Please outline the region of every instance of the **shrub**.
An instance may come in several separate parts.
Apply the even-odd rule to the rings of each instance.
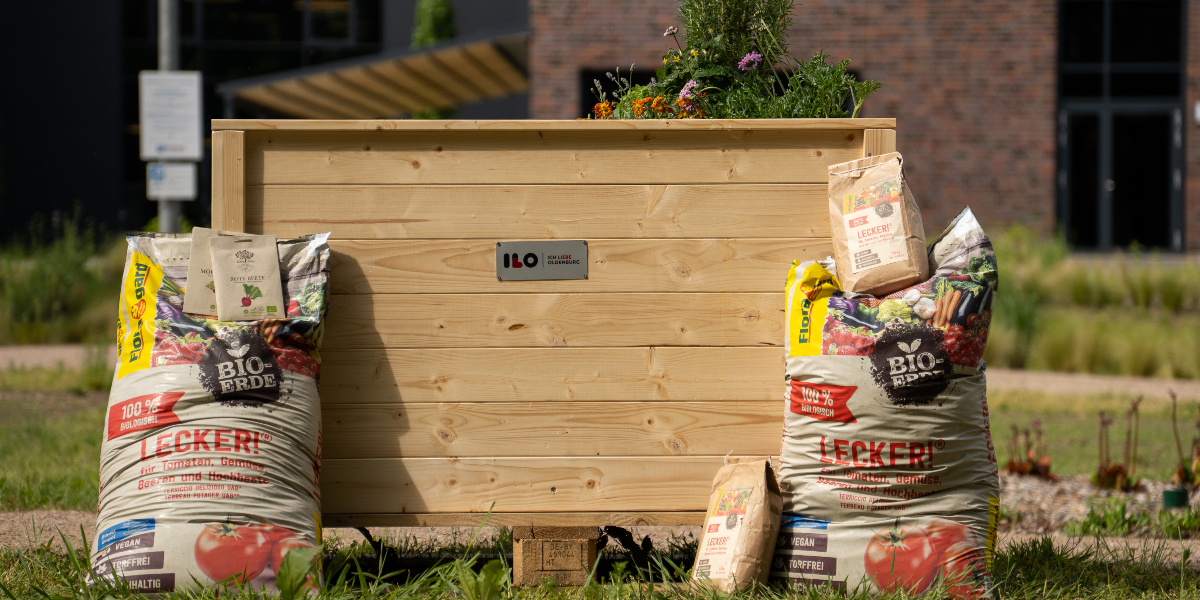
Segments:
[[[879,88],[879,82],[858,80],[847,69],[849,59],[831,64],[823,50],[804,62],[788,52],[787,34],[794,0],[680,0],[680,18],[684,28],[681,42],[679,28],[671,26],[662,35],[673,38],[676,47],[667,51],[649,86],[634,85],[618,71],[607,76],[618,86],[614,97],[610,99],[597,80],[593,91],[599,100],[591,115],[596,118],[730,118],[829,118],[857,116],[866,98]]]

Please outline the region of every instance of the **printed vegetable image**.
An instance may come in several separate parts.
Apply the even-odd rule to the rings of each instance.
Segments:
[[[206,525],[196,540],[195,549],[195,558],[197,565],[204,574],[214,581],[232,580],[243,584],[249,582],[263,572],[269,563],[271,550],[277,540],[261,527],[228,523],[211,523]]]
[[[934,518],[922,527],[896,525],[882,532],[877,532],[866,548],[865,564],[868,575],[874,577],[876,586],[882,591],[891,592],[905,590],[911,593],[921,593],[930,587],[939,577],[945,581],[951,598],[960,599],[972,599],[982,597],[982,589],[976,580],[976,572],[983,569],[983,552],[973,532],[965,525],[948,519]]]
[[[283,561],[288,552],[295,549],[313,547],[304,538],[292,536],[280,539],[274,546],[271,552],[270,561],[270,566],[273,573],[278,574]]]
[[[927,589],[937,575],[938,555],[926,531],[918,527],[900,527],[898,519],[896,525],[882,532],[877,532],[867,546],[864,560],[867,574],[874,578],[875,584],[881,591],[889,592],[905,590],[911,593],[920,593]]]
[[[205,285],[206,288],[215,293],[215,283],[211,281]]]
[[[247,284],[243,284],[243,286],[246,296],[242,298],[241,303],[243,307],[249,307],[251,304],[253,299],[262,297],[262,292],[258,287]]]

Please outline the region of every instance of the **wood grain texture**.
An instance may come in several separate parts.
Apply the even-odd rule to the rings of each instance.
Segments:
[[[784,301],[783,293],[671,294],[392,294],[331,296],[327,330],[322,347],[331,350],[351,348],[545,347],[698,346],[781,346],[783,339]]]
[[[289,185],[251,186],[247,188],[247,225],[251,231],[289,238],[318,231],[330,231],[332,239],[484,239],[492,241],[511,239],[676,238],[829,238],[827,182],[818,184],[645,185],[565,185],[305,186]]]
[[[514,540],[533,539],[563,540],[570,539],[597,539],[601,532],[598,528],[585,526],[578,527],[562,526],[518,526],[513,528],[512,536]]]
[[[212,138],[212,222],[214,228],[235,232],[245,232],[244,131],[213,131]]]
[[[237,93],[237,97],[244,99],[259,105],[279,112],[283,114],[294,115],[301,118],[317,118],[324,113],[324,109],[305,101],[300,100],[292,96],[276,92],[268,83],[256,86],[240,89]]]
[[[331,513],[429,513],[452,512],[545,512],[700,511],[706,508],[713,478],[725,459],[721,456],[703,457],[681,456],[668,459],[656,457],[451,458],[327,459],[321,465],[322,510]]]
[[[718,401],[733,402],[781,398],[786,353],[780,347],[723,348],[717,347],[642,347],[638,348],[495,348],[324,350],[321,384],[322,404],[327,408],[343,404],[502,402]]]
[[[863,130],[821,130],[801,131],[772,130],[764,131],[456,131],[302,132],[254,131],[247,134],[247,184],[626,184],[827,183],[827,166],[862,157]]]
[[[538,293],[566,292],[587,293],[616,292],[779,292],[781,276],[793,261],[819,260],[833,252],[828,240],[735,239],[731,240],[590,240],[588,244],[588,279],[582,280],[503,282],[496,279],[495,244],[488,241],[353,240],[331,242],[331,292],[337,294],[406,293]]]
[[[323,408],[324,458],[485,457],[501,454],[515,456],[668,456],[723,455],[735,449],[738,453],[768,455],[778,451],[783,421],[783,400],[765,399],[757,401],[729,402],[673,402],[483,403],[334,405]],[[782,397],[783,386],[779,384],[777,397]]]
[[[394,513],[331,513],[327,511],[322,514],[322,524],[327,527],[369,526],[374,527],[423,527],[446,526],[466,527],[491,526],[528,526],[533,525],[556,526],[686,526],[702,525],[707,513],[703,511],[640,512],[555,512],[513,513],[487,512],[430,514]]]
[[[896,151],[896,133],[894,129],[891,130],[871,130],[864,132],[864,140],[863,157],[876,156]]]
[[[747,119],[741,120],[719,119],[608,120],[406,120],[402,119],[348,120],[237,119],[215,119],[211,121],[211,130],[330,131],[370,131],[393,130],[416,131],[449,130],[528,131],[573,131],[628,130],[648,131],[681,130],[703,131],[738,130],[768,131],[793,130],[896,129],[896,120],[892,118],[815,119]]]

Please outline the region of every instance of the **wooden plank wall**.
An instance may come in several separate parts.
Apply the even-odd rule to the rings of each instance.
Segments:
[[[824,128],[774,129],[767,126],[720,131],[589,129],[590,123],[538,129],[366,131],[328,125],[248,128],[214,134],[214,224],[284,237],[330,230],[334,259],[321,391],[324,408],[323,508],[329,525],[475,524],[491,508],[490,524],[592,525],[700,523],[713,476],[725,455],[777,455],[783,419],[783,279],[790,261],[822,258],[830,252],[826,194],[827,165],[894,149],[894,132],[841,121]],[[589,279],[577,281],[499,282],[494,273],[496,240],[585,239],[589,242]]]

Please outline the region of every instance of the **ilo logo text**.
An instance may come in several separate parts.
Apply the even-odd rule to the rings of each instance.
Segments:
[[[527,253],[521,256],[517,253],[504,253],[502,259],[504,268],[535,268],[539,263],[539,258],[537,254],[533,253]]]

